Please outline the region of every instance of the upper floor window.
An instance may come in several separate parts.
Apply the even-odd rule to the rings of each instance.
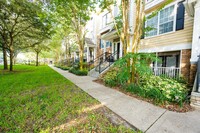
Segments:
[[[110,22],[110,15],[111,17],[110,13],[105,14],[102,18],[102,28],[106,27]]]
[[[150,27],[150,29],[146,35],[146,37],[148,37],[152,36],[157,35],[158,29],[157,31],[158,19],[158,15],[155,16],[151,18],[146,21],[146,26],[149,27]]]
[[[160,12],[159,28],[159,34],[165,33],[168,32],[173,31],[174,19],[174,6],[171,6],[161,11]]]
[[[175,29],[174,26],[175,21],[174,23],[175,18],[174,20],[175,15],[174,10],[174,5],[171,6],[164,9],[159,12],[158,13],[157,15],[151,18],[146,21],[146,27],[150,27],[152,29],[146,32],[146,37],[154,36],[157,35],[162,34],[173,31]]]

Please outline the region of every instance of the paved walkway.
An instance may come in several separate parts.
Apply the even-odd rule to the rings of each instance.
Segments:
[[[116,90],[109,88],[97,83],[93,82],[94,78],[87,76],[77,76],[66,71],[53,67],[52,66],[53,69],[71,81],[83,90],[93,97],[99,101],[111,110],[120,116],[128,122],[138,129],[148,133],[200,133],[200,111],[196,111],[185,113],[179,113],[168,111],[159,107],[153,105],[147,102],[139,100],[135,98],[126,95]]]

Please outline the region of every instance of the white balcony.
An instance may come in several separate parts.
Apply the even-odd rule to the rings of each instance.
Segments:
[[[164,76],[174,78],[178,78],[180,75],[180,68],[172,67],[152,67],[152,68],[154,75],[159,76]]]

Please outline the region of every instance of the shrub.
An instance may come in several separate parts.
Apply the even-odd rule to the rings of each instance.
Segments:
[[[73,68],[72,68],[68,71],[76,75],[82,76],[86,76],[88,73],[88,71],[86,70],[81,70]]]
[[[162,77],[151,75],[146,75],[140,76],[139,84],[137,85],[132,83],[127,85],[126,83],[122,84],[123,82],[121,81],[124,81],[120,79],[122,74],[118,74],[122,71],[119,71],[119,69],[115,67],[113,67],[101,77],[101,78],[106,85],[112,87],[120,85],[124,89],[127,91],[137,95],[141,97],[152,99],[155,103],[160,104],[162,104],[166,102],[171,103],[176,103],[180,105],[181,106],[184,101],[187,100],[188,91],[186,83],[182,80],[177,80],[170,78],[166,77]],[[125,77],[122,78],[125,79]]]
[[[101,78],[106,85],[112,87],[117,86],[118,85],[117,74],[118,72],[116,68],[112,68],[104,74]]]
[[[63,70],[69,70],[71,68],[67,66],[65,66],[56,65],[54,66]]]
[[[141,76],[140,79],[140,84],[139,86],[133,85],[128,85],[127,89],[126,87],[125,89],[138,95],[142,97],[153,99],[156,103],[163,103],[165,102],[176,103],[180,105],[187,99],[188,91],[186,84],[178,82],[177,80],[165,77],[161,77],[152,75],[150,76]]]
[[[71,69],[67,66],[61,66],[59,67],[63,70],[68,70]]]

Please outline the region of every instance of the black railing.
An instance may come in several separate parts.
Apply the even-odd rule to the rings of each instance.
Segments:
[[[197,80],[197,85],[196,92],[199,92],[200,86],[200,55],[198,56],[199,58],[197,64],[197,79],[196,82]]]
[[[109,67],[116,61],[115,58],[115,56],[119,53],[116,51],[113,53],[106,53],[106,56],[102,59],[98,62],[100,63],[95,67],[95,70],[99,72],[100,74],[102,72]]]
[[[115,62],[115,56],[118,54],[117,51],[113,53],[110,53],[106,52],[102,54],[93,60],[89,62],[88,63],[88,70],[90,70],[94,68],[96,69],[94,70],[100,73],[103,71]]]

